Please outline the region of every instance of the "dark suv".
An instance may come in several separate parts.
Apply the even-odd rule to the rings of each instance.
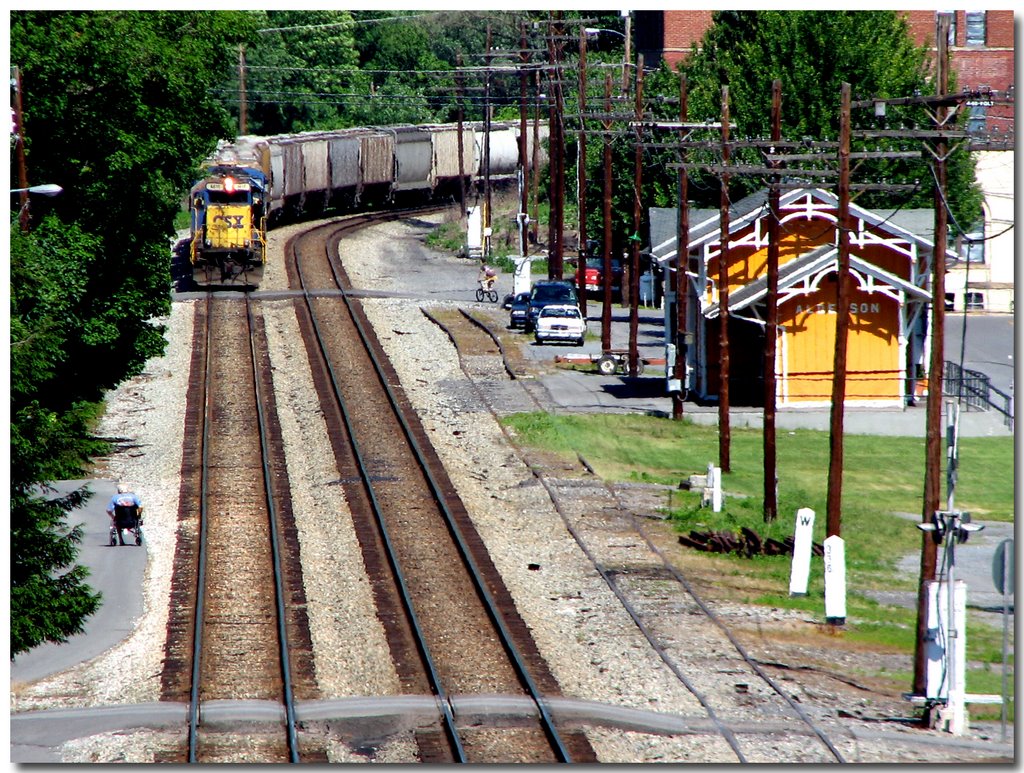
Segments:
[[[527,334],[535,329],[537,319],[542,308],[554,304],[573,304],[578,306],[578,297],[574,285],[567,281],[540,281],[534,284],[531,292],[525,327]]]

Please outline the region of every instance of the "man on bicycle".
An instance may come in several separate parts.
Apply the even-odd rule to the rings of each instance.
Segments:
[[[496,275],[496,271],[484,261],[482,261],[478,278],[481,288],[488,292],[492,290]]]

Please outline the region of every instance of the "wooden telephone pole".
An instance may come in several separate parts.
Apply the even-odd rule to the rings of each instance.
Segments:
[[[723,171],[720,178],[720,244],[718,280],[720,336],[720,372],[718,416],[719,422],[719,465],[723,474],[731,471],[730,449],[731,439],[731,430],[729,420],[729,373],[730,367],[728,325],[729,320],[728,301],[729,290],[728,283],[729,236],[730,222],[728,183],[730,178],[728,170],[730,157],[728,86],[721,86],[721,125],[722,163]]]
[[[776,427],[776,361],[778,313],[780,214],[780,175],[772,174],[769,192],[769,242],[767,252],[767,282],[764,371],[765,375],[763,444],[764,466],[763,491],[764,495],[763,518],[765,522],[773,522],[778,516],[778,501]],[[781,142],[781,80],[775,79],[772,87],[771,140]],[[770,164],[774,169],[780,163],[773,160]]]
[[[19,229],[24,233],[28,233],[30,222],[28,180],[24,143],[25,135],[22,108],[22,86],[19,66],[11,66],[11,79],[13,90],[12,107],[16,129],[15,141],[16,163],[18,172],[19,204]]]
[[[841,89],[840,141],[839,153],[838,212],[837,232],[838,244],[836,331],[833,376],[830,433],[830,454],[827,499],[826,536],[841,536],[841,500],[844,445],[844,412],[846,389],[848,334],[850,318],[849,300],[850,256],[849,240],[851,109],[851,85],[843,82]]]
[[[686,365],[688,347],[687,316],[687,304],[688,282],[686,274],[689,260],[688,193],[688,174],[685,167],[686,151],[682,144],[688,134],[685,125],[688,119],[688,86],[685,74],[680,71],[679,116],[681,125],[680,132],[680,151],[682,159],[679,170],[679,206],[677,230],[677,261],[675,281],[676,333],[675,341],[676,351],[672,376],[679,388],[672,392],[672,416],[676,421],[682,418],[685,393]]]
[[[643,54],[637,56],[636,92],[635,99],[635,119],[637,123],[637,138],[635,146],[634,185],[634,232],[630,239],[630,305],[628,361],[629,375],[634,378],[638,375],[639,358],[637,349],[638,333],[639,279],[639,266],[641,211],[643,146],[639,135],[642,130],[641,126],[643,118]]]
[[[945,269],[945,248],[947,236],[946,193],[946,141],[940,137],[936,140],[934,153],[936,181],[934,200],[935,219],[932,261],[932,302],[931,349],[926,416],[926,455],[922,523],[931,523],[941,504],[942,440],[941,426],[944,355]],[[923,531],[922,536],[922,551],[918,595],[918,611],[913,690],[916,695],[925,695],[927,688],[927,639],[928,584],[936,579],[937,545],[931,532]],[[949,16],[938,13],[936,29],[937,69],[936,77],[937,95],[940,99],[947,93],[949,59],[948,52]],[[937,130],[944,129],[948,109],[939,103],[936,108],[934,124]],[[931,724],[930,712],[926,711],[923,720],[926,726]]]
[[[587,80],[586,71],[587,48],[586,41],[586,28],[581,27],[579,45],[579,89],[578,104],[580,127],[578,135],[579,150],[578,169],[578,211],[579,223],[577,277],[582,278],[581,286],[577,287],[581,313],[585,320],[587,313],[586,262],[588,253],[586,223],[586,188],[587,178],[586,173],[587,147],[585,121]]]
[[[246,80],[245,69],[246,71],[245,49],[244,44],[239,44],[239,134],[243,136],[247,134],[247,101]]]

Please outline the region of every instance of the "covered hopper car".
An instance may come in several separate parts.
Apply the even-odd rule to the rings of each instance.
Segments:
[[[222,142],[204,165],[206,176],[193,186],[190,197],[191,219],[190,259],[194,284],[205,287],[258,285],[266,259],[266,232],[277,223],[336,212],[384,209],[395,205],[410,206],[445,199],[457,200],[461,185],[481,178],[485,172],[482,124],[463,124],[461,164],[457,124],[360,128],[261,137],[243,136],[230,143]],[[489,171],[492,178],[516,175],[518,162],[518,124],[493,123]],[[532,133],[527,135],[527,164],[533,159]],[[546,139],[547,127],[542,125],[539,136]]]

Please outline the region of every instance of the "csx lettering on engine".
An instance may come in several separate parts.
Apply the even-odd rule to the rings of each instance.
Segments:
[[[216,223],[220,221],[224,222],[227,228],[243,229],[243,215],[216,215],[211,222]]]

